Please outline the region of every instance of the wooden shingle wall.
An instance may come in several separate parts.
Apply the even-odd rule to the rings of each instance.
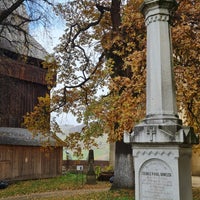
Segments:
[[[0,180],[25,180],[30,179],[45,178],[54,177],[62,174],[62,158],[62,147],[52,147],[52,149],[46,149],[42,147],[32,146],[22,146],[4,145],[0,145]]]
[[[41,68],[30,65],[4,57],[0,57],[0,127],[21,127],[23,120],[23,116],[28,112],[33,111],[34,106],[36,106],[38,102],[38,97],[43,96],[47,93],[49,93],[45,80],[45,76],[47,71]]]

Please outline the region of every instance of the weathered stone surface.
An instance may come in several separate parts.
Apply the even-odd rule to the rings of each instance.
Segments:
[[[133,153],[135,165],[135,175],[136,183],[135,194],[136,200],[163,200],[161,199],[170,200],[192,200],[192,190],[190,186],[191,184],[191,165],[190,161],[191,157],[191,148],[185,147],[181,147],[178,145],[173,145],[165,146],[159,145],[155,146],[149,145],[144,146],[138,145],[139,146],[134,146]]]
[[[127,154],[119,154],[117,157],[116,155],[114,177],[114,181],[111,188],[113,189],[124,188],[129,188],[133,189],[134,187],[134,179],[133,162],[133,158],[131,154],[125,155]],[[123,165],[121,164],[122,162],[123,164]]]

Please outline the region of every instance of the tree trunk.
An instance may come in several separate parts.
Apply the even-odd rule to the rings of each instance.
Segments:
[[[120,10],[121,0],[112,0],[111,9],[111,16],[112,26],[114,33],[116,30],[116,33],[119,29],[121,22]]]
[[[134,171],[133,162],[132,149],[130,144],[126,144],[122,141],[118,141],[117,143],[116,141],[115,156],[115,164],[114,177],[114,181],[112,185],[111,189],[120,189],[124,188],[129,189],[133,189],[134,187],[135,182],[134,179]]]
[[[115,162],[114,177],[114,181],[112,185],[111,189],[126,188],[134,188],[134,169],[133,164],[132,149],[130,144],[126,144],[122,141],[118,141],[116,142],[115,155]],[[117,55],[115,52],[117,46],[114,45],[114,46],[110,48],[108,54],[108,58],[112,58],[114,61],[113,72],[114,72],[112,77],[121,76],[131,76],[130,70],[128,69],[124,70],[123,68],[124,62],[121,56]],[[117,36],[116,35],[120,34],[120,29],[121,21],[120,10],[121,0],[112,0],[111,9],[112,32],[113,37]]]

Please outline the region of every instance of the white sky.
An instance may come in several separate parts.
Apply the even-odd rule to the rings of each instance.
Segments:
[[[65,26],[64,22],[57,20],[55,20],[54,25],[53,23],[49,30],[45,30],[44,28],[40,27],[35,28],[31,30],[31,35],[45,48],[47,52],[51,53],[53,52],[53,48],[58,44],[59,44],[59,39],[62,35],[64,32]]]

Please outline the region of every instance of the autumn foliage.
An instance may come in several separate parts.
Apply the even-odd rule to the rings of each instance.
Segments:
[[[52,89],[51,109],[59,113],[66,112],[72,112],[77,118],[78,122],[83,122],[86,126],[81,136],[77,138],[83,140],[86,144],[103,133],[107,133],[110,141],[114,141],[122,139],[124,131],[131,131],[136,124],[145,117],[145,104],[146,99],[145,95],[146,83],[146,28],[144,22],[144,18],[138,9],[143,0],[137,0],[121,1],[120,7],[113,1],[102,0],[96,1],[84,0],[86,1],[73,1],[68,3],[64,6],[58,5],[56,9],[57,14],[61,15],[66,21],[67,27],[64,35],[62,36],[60,45],[56,48],[55,57],[58,64],[57,73],[57,82],[59,89]],[[199,132],[200,124],[200,71],[199,67],[200,59],[200,32],[199,28],[200,17],[199,12],[200,8],[200,4],[199,0],[181,0],[172,20],[172,31],[174,68],[176,84],[177,101],[180,115],[185,125],[193,126],[197,134]],[[39,127],[36,122],[40,122],[39,117],[34,123],[29,115],[26,122],[28,127]],[[116,14],[118,10],[116,9],[120,9],[120,13]],[[36,110],[30,115],[34,116]]]

